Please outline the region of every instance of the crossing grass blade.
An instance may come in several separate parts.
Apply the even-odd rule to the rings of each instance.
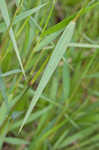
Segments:
[[[94,133],[98,126],[97,124],[95,125],[90,127],[86,129],[84,129],[81,131],[77,133],[76,134],[69,137],[63,141],[60,145],[58,149],[60,149],[69,145],[73,142],[77,141],[79,138],[79,140],[85,138],[93,133]]]
[[[43,91],[51,77],[55,70],[59,62],[63,56],[65,52],[68,47],[68,44],[71,40],[74,32],[75,26],[75,22],[70,22],[65,29],[56,46],[54,51],[53,52],[51,57],[46,67],[40,82],[36,91],[33,99],[32,100],[29,108],[24,119],[20,129],[19,132],[21,131],[28,118],[31,113],[33,108],[34,108],[40,97]]]
[[[62,31],[58,31],[60,32],[56,32],[49,35],[44,38],[36,48],[35,51],[39,51],[46,46],[48,46],[49,42],[50,43],[58,37]]]
[[[67,24],[75,17],[77,13],[73,15],[67,18],[66,18],[57,24],[56,24],[53,26],[49,28],[44,32],[43,36],[45,36],[58,31],[64,29]],[[87,12],[93,9],[93,8],[99,5],[99,2],[97,2],[91,5],[92,6],[87,7],[82,11],[81,15],[85,14],[86,12],[89,13]]]
[[[16,53],[20,66],[25,77],[25,72],[23,66],[19,53],[18,47],[15,39],[14,33],[12,28],[11,26],[9,33],[11,40],[13,44],[14,49]],[[0,0],[0,9],[5,22],[8,28],[10,24],[10,20],[7,8],[7,4],[6,4],[5,0]]]
[[[48,4],[46,3],[44,4],[38,6],[38,7],[31,9],[30,9],[26,11],[21,13],[20,15],[16,16],[13,22],[13,26],[14,25],[18,23],[23,20],[32,15],[42,8]],[[0,25],[0,33],[2,33],[6,31],[7,29],[5,23],[2,22]],[[33,20],[35,19],[33,18],[32,18]]]
[[[45,108],[44,109],[31,114],[29,118],[26,123],[27,124],[28,124],[34,121],[40,117],[45,115],[47,112],[51,110],[51,107],[49,106]],[[22,120],[18,120],[20,121],[15,122],[12,126],[11,125],[9,130],[11,131],[17,129],[15,128],[19,128],[22,123]]]
[[[0,74],[0,77],[5,77],[18,73],[22,72],[21,71],[20,69],[14,69],[16,70],[12,70],[8,72]]]
[[[26,11],[21,13],[20,15],[16,16],[15,21],[14,19],[14,24],[19,23],[17,22],[21,21],[29,16],[30,16],[34,13],[35,13],[43,7],[47,5],[47,3],[40,5],[37,7]]]

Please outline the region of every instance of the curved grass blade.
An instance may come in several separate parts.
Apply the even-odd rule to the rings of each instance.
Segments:
[[[22,63],[19,53],[19,52],[15,38],[14,33],[12,28],[10,28],[9,34],[12,42],[13,44],[14,49],[16,53],[20,66],[25,77],[25,73]],[[8,12],[7,7],[5,0],[0,0],[0,9],[5,22],[7,26],[8,28],[10,24],[10,20]]]
[[[38,87],[35,93],[34,97],[31,102],[30,106],[25,117],[20,129],[19,132],[21,131],[29,116],[32,111],[32,110],[35,106],[43,91],[51,77],[55,70],[59,62],[63,56],[65,52],[68,47],[68,44],[71,40],[74,32],[75,26],[75,22],[70,22],[68,26],[66,28],[58,42],[52,55],[45,70],[40,82]]]
[[[5,77],[18,73],[22,72],[21,71],[20,69],[14,69],[16,70],[12,70],[8,72],[0,74],[0,77]]]

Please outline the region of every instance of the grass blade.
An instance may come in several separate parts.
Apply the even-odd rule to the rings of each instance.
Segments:
[[[68,98],[69,97],[70,89],[70,74],[68,66],[66,62],[64,62],[63,71],[63,88],[64,100]]]
[[[86,75],[86,78],[99,78],[99,72],[96,73],[88,75]]]
[[[91,44],[83,43],[69,43],[68,45],[69,47],[73,47],[86,48],[99,48],[99,45],[95,44]]]
[[[43,7],[47,5],[47,3],[40,5],[37,7],[26,11],[17,16],[16,17],[14,23],[15,24],[19,22],[20,21],[21,21],[29,16],[30,16],[34,13],[35,13]]]
[[[0,90],[2,94],[4,100],[7,107],[8,109],[8,98],[6,92],[6,88],[5,83],[2,77],[0,75]],[[1,70],[0,73],[1,75]]]
[[[5,23],[0,23],[0,33],[2,33],[6,31],[6,27]]]
[[[36,48],[35,51],[39,51],[50,43],[58,37],[56,36],[60,36],[58,35],[63,31],[58,31],[60,32],[56,32],[49,35],[44,38]]]
[[[29,142],[22,139],[16,138],[6,137],[4,141],[7,143],[14,145],[27,144],[29,144]]]
[[[43,36],[45,36],[52,33],[56,32],[64,28],[65,28],[65,27],[77,14],[76,12],[75,14],[67,18],[66,18],[57,24],[49,28],[44,32]],[[89,12],[87,11],[89,11],[98,5],[99,5],[99,2],[97,2],[92,5],[84,9],[84,12],[83,10],[81,15],[85,15],[84,14]]]
[[[18,73],[22,72],[21,71],[20,69],[14,69],[16,70],[12,70],[8,72],[0,74],[0,77],[5,77]]]
[[[95,126],[92,126],[86,129],[84,129],[81,131],[69,137],[63,141],[61,145],[60,145],[58,149],[60,149],[69,145],[73,142],[75,142],[78,138],[79,140],[84,138],[88,136],[94,132],[95,132],[96,128],[97,130],[98,125],[93,125]]]
[[[68,26],[66,28],[60,39],[57,44],[53,53],[51,57],[45,70],[40,82],[38,87],[36,91],[33,99],[32,100],[29,108],[23,122],[19,131],[20,132],[23,127],[29,116],[32,111],[32,110],[36,104],[43,91],[51,77],[57,66],[59,62],[63,56],[68,46],[68,44],[71,40],[74,32],[75,24],[74,22],[70,22]]]
[[[15,51],[20,65],[23,73],[25,77],[25,73],[22,63],[19,53],[19,52],[15,38],[14,33],[12,27],[9,32],[10,37],[13,44],[14,49]],[[0,0],[0,9],[5,22],[7,26],[8,28],[10,24],[10,20],[8,12],[7,7],[5,0]]]

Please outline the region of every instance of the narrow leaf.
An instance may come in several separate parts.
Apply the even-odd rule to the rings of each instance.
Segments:
[[[0,33],[2,33],[6,31],[6,27],[5,23],[0,23]]]
[[[0,73],[0,77],[5,77],[18,73],[22,72],[21,71],[20,69],[14,69],[16,70],[12,70],[8,72],[4,73]]]
[[[68,98],[70,90],[70,75],[68,66],[66,62],[64,62],[63,71],[63,88],[64,100]]]
[[[65,28],[66,25],[79,13],[75,13],[75,14],[67,18],[66,18],[57,24],[49,28],[44,32],[43,36],[45,36],[49,34],[53,33]],[[88,11],[92,10],[92,9],[98,5],[99,5],[99,2],[98,2],[94,3],[94,4],[90,6],[85,8],[82,12],[81,15],[85,15],[83,14],[88,13]]]
[[[74,47],[87,48],[99,48],[99,45],[95,44],[91,44],[83,43],[69,43],[68,46],[70,47]]]
[[[19,53],[19,52],[15,38],[14,33],[12,28],[10,28],[9,34],[12,42],[13,44],[14,49],[15,51],[20,65],[23,73],[25,77],[25,73],[22,63]],[[10,20],[8,12],[7,7],[5,0],[0,0],[0,9],[5,22],[7,26],[8,28],[10,24]]]
[[[8,98],[6,92],[6,88],[5,83],[2,77],[0,75],[0,90],[2,94],[2,96],[4,100],[7,107],[8,107]],[[1,75],[1,71],[0,69],[0,73]]]
[[[7,143],[14,145],[27,144],[29,144],[29,142],[27,142],[27,141],[22,139],[16,138],[12,137],[14,138],[8,137],[6,137],[4,141]]]
[[[31,14],[35,13],[43,7],[46,6],[47,3],[40,5],[37,7],[26,11],[21,13],[20,15],[16,16],[14,23],[15,24],[19,22],[20,21],[21,21],[27,17],[33,15]]]
[[[36,48],[35,51],[39,51],[50,43],[58,37],[56,36],[60,36],[58,35],[63,31],[58,31],[60,32],[56,32],[45,37]]]
[[[68,46],[68,44],[71,40],[74,32],[75,27],[75,23],[74,22],[70,22],[70,23],[66,28],[64,32],[58,42],[52,55],[45,70],[40,82],[38,87],[36,91],[33,99],[32,100],[29,108],[23,122],[19,131],[20,132],[23,127],[29,116],[32,111],[32,110],[36,104],[42,93],[47,84],[55,70],[59,62],[63,56]]]

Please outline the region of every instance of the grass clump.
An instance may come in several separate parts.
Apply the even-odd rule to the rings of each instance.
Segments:
[[[99,97],[99,62],[98,64],[99,56],[99,22],[98,24],[99,16],[98,12],[99,6],[99,1],[92,0],[82,1],[76,1],[72,2],[72,0],[67,1],[63,0],[62,1],[58,0],[49,1],[45,0],[23,0],[9,1],[1,0],[0,3],[0,78],[0,150],[10,149],[19,150],[46,150],[50,149],[57,150],[84,150],[98,150],[99,148],[99,107],[98,109],[99,103],[98,101]]]

